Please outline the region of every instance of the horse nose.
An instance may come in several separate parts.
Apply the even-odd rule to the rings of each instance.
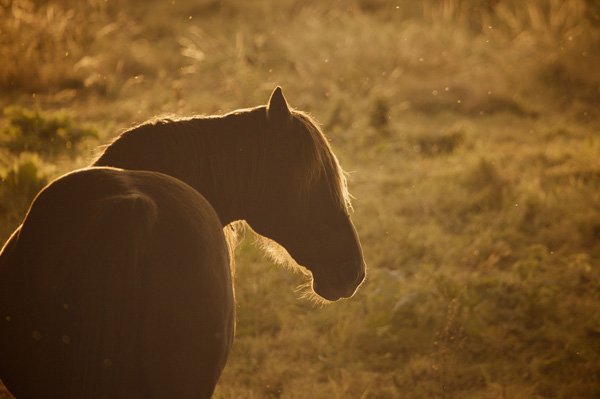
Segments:
[[[343,298],[348,298],[354,295],[364,280],[366,275],[364,263],[361,262],[357,267],[356,272],[348,276],[347,282],[344,290],[345,292],[340,296]]]
[[[366,276],[366,268],[364,264],[362,264],[361,267],[358,272],[354,283],[357,288],[364,280]]]
[[[366,267],[363,260],[358,261],[352,261],[352,272],[347,274],[345,279],[347,283],[355,290],[364,280],[366,275]]]

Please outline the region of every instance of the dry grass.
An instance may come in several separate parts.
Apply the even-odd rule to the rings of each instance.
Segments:
[[[382,0],[245,2],[234,0],[147,2],[143,8],[124,1],[41,2],[16,0],[0,2],[0,58],[10,61],[0,68],[0,106],[35,108],[42,119],[52,120],[56,109],[68,113],[73,127],[96,128],[104,143],[120,129],[160,113],[212,113],[263,103],[275,84],[282,84],[292,105],[312,113],[321,121],[350,177],[356,212],[354,216],[370,269],[367,283],[354,299],[319,307],[296,297],[302,277],[276,267],[247,239],[238,248],[237,270],[238,328],[234,349],[216,393],[215,398],[591,398],[600,395],[600,302],[600,121],[596,115],[600,99],[599,8],[594,1],[492,1],[460,0],[400,2]],[[88,144],[52,156],[11,153],[14,144],[4,142],[1,149],[0,234],[4,239],[17,224],[37,185],[92,158]],[[11,123],[5,116],[2,129]]]

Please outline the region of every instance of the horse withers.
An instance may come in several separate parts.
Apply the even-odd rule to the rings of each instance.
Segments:
[[[275,89],[267,105],[236,111],[220,116],[153,120],[128,130],[111,143],[92,166],[56,179],[36,197],[22,225],[15,231],[0,254],[0,377],[17,398],[67,398],[210,397],[225,363],[232,342],[234,320],[233,291],[224,226],[244,219],[256,232],[284,246],[295,262],[311,274],[313,290],[327,301],[352,296],[365,277],[365,267],[359,241],[348,212],[350,204],[343,171],[322,132],[308,115],[289,108],[280,88]]]

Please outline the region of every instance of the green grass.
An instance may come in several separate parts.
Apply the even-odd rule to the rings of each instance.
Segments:
[[[0,238],[4,241],[21,220],[33,196],[48,180],[91,161],[95,146],[106,142],[122,129],[159,113],[214,113],[264,103],[276,83],[282,85],[290,103],[319,119],[349,175],[357,225],[369,268],[367,281],[354,299],[317,307],[294,291],[303,278],[275,265],[247,238],[238,246],[236,285],[238,320],[235,344],[214,398],[594,398],[600,395],[600,124],[599,9],[594,1],[451,1],[393,2],[384,0],[244,2],[237,0],[148,2],[141,8],[124,1],[10,1],[0,9],[0,56],[11,61],[0,69],[0,107],[6,110],[0,124]]]

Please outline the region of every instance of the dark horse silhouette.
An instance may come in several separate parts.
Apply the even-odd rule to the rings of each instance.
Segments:
[[[210,398],[226,361],[232,341],[234,326],[234,300],[228,247],[223,227],[234,221],[244,220],[258,233],[280,243],[296,262],[311,272],[314,291],[328,301],[351,296],[364,279],[365,267],[358,238],[348,213],[349,204],[344,175],[322,132],[306,114],[290,109],[279,87],[275,89],[267,106],[235,111],[223,116],[155,120],[129,129],[108,146],[92,167],[73,172],[54,181],[37,195],[22,225],[12,235],[0,253],[0,376],[16,398]]]

